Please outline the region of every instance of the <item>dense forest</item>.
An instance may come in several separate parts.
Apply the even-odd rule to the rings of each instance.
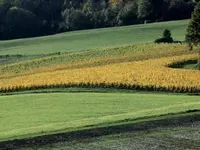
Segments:
[[[61,32],[76,30],[97,28],[136,24],[153,22],[185,19],[190,18],[196,4],[200,0],[130,0],[0,0],[0,39],[2,40],[18,38],[30,37],[53,34]]]

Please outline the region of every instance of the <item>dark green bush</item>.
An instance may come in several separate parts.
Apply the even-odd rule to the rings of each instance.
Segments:
[[[166,28],[163,32],[163,37],[159,38],[155,40],[155,43],[173,43],[174,41],[172,37],[171,36],[171,31],[167,29]]]

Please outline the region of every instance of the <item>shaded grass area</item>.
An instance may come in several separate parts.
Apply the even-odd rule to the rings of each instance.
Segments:
[[[183,68],[186,69],[191,69],[200,70],[200,63],[197,63],[197,60],[196,62],[184,65]]]
[[[178,150],[189,149],[199,149],[200,147],[200,142],[199,135],[200,137],[199,129],[200,125],[199,127],[200,122],[192,124],[180,126],[176,126],[165,128],[161,128],[153,130],[142,131],[138,132],[125,133],[105,136],[101,137],[97,137],[92,139],[83,139],[79,141],[73,140],[75,141],[69,142],[62,142],[54,144],[50,144],[46,146],[42,146],[37,148],[39,150],[52,150],[50,149],[57,150],[63,149],[68,150],[77,150],[75,149],[84,150],[90,150],[97,149],[101,150],[110,149],[116,150],[133,149],[141,150],[158,149],[166,150],[167,149],[169,150],[174,149]],[[34,148],[26,148],[30,150]]]
[[[179,68],[182,69],[180,68],[184,69],[199,70],[200,70],[200,63],[199,65],[198,60],[194,59],[195,60],[190,60],[182,62],[178,62],[169,66],[170,67],[175,68]]]
[[[140,118],[147,118],[153,116],[165,115],[169,113],[177,113],[192,110],[196,110],[200,109],[200,101],[199,96],[194,96],[158,94],[144,94],[110,93],[55,93],[53,94],[39,94],[35,95],[33,94],[23,95],[1,96],[0,99],[0,116],[1,120],[0,125],[0,140],[2,141],[14,139],[18,139],[50,134],[63,132],[67,132],[79,130],[86,128],[94,128],[101,125],[105,126],[112,124],[129,121],[130,120],[140,120]]]
[[[197,64],[197,60],[186,64],[184,64],[183,68],[186,69],[196,69]]]
[[[152,42],[160,36],[163,30],[167,28],[171,30],[175,40],[183,41],[185,37],[185,32],[189,22],[189,20],[183,20],[179,21],[175,21],[158,23],[147,24],[143,25],[138,25],[122,27],[111,28],[99,29],[79,31],[70,32],[49,36],[34,38],[21,39],[6,41],[0,41],[0,55],[4,55],[11,54],[9,55],[18,54],[29,55],[46,54],[58,52],[72,52],[100,48],[110,47],[126,44],[147,43]]]
[[[183,113],[177,114],[170,114],[162,116],[156,117],[152,117],[141,120],[139,122],[130,120],[125,123],[118,124],[90,129],[86,129],[79,131],[49,135],[38,137],[4,142],[0,142],[0,146],[2,150],[6,149],[35,150],[43,150],[72,149],[137,149],[198,149],[200,146],[200,114],[198,110],[194,110]]]

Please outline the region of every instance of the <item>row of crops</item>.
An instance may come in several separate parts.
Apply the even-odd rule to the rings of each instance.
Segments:
[[[86,52],[70,53],[59,53],[52,56],[48,56],[37,59],[28,60],[20,62],[12,63],[4,65],[0,65],[0,79],[5,77],[29,74],[48,71],[52,71],[64,69],[70,69],[83,68],[99,66],[124,62],[128,62],[135,61],[144,60],[163,57],[176,56],[194,53],[193,51],[188,51],[186,45],[182,44],[138,44],[134,45],[126,45],[118,47],[85,51]]]
[[[146,54],[155,58],[147,59],[144,54],[140,57],[139,52],[131,56],[130,53],[125,53],[119,55],[102,57],[98,59],[92,58],[87,60],[81,61],[76,61],[66,64],[58,64],[43,68],[39,68],[40,71],[31,72],[25,71],[24,74],[8,77],[3,77],[0,81],[0,86],[1,92],[5,92],[46,88],[71,87],[104,87],[125,88],[138,90],[159,91],[179,92],[198,93],[200,92],[200,80],[197,78],[200,77],[200,71],[196,70],[189,70],[169,68],[168,66],[177,62],[183,62],[189,60],[194,60],[198,59],[198,55],[194,53],[189,52],[182,49],[183,45],[178,44],[178,45],[166,45],[166,52],[164,53],[159,53],[158,51],[151,49],[152,53],[148,51]],[[167,49],[168,46],[168,50],[172,46],[174,51],[169,52]],[[149,45],[145,45],[147,49],[155,46],[150,47]],[[164,57],[158,58],[156,57],[160,55]],[[95,66],[95,62],[98,62]],[[71,65],[74,67],[69,67]]]

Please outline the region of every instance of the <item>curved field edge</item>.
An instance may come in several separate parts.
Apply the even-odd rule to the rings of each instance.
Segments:
[[[185,55],[170,57],[146,60],[142,61],[119,63],[109,65],[93,67],[76,69],[70,69],[53,71],[29,75],[27,75],[0,80],[0,84],[1,92],[8,92],[26,90],[32,90],[46,88],[55,88],[78,87],[84,87],[117,88],[121,88],[138,90],[157,91],[173,92],[182,93],[200,93],[200,81],[196,79],[200,74],[199,70],[192,70],[176,69],[168,68],[169,65],[177,62],[181,62],[189,60],[198,58],[197,54],[191,54],[189,55]]]
[[[49,143],[52,146],[57,143],[68,142],[76,141],[77,142],[82,140],[83,139],[91,140],[98,137],[107,136],[132,132],[136,133],[138,132],[158,129],[161,128],[174,127],[178,126],[182,126],[200,121],[200,110],[190,110],[192,111],[188,111],[174,114],[173,113],[165,115],[155,116],[154,116],[147,118],[141,118],[138,120],[125,120],[125,122],[121,122],[107,125],[101,125],[94,127],[86,127],[82,129],[74,131],[55,133],[47,135],[43,135],[34,137],[30,137],[16,140],[1,141],[0,144],[1,150],[27,148],[35,147],[34,148],[50,146]],[[63,146],[65,145],[60,144]]]
[[[46,94],[32,95],[10,96],[6,96],[0,97],[1,109],[0,118],[1,116],[0,140],[18,139],[61,132],[66,132],[78,130],[85,128],[94,128],[100,126],[106,126],[110,124],[123,123],[131,120],[134,121],[138,121],[142,119],[148,119],[150,117],[155,116],[166,115],[170,113],[177,113],[194,110],[199,110],[200,106],[199,96],[166,95],[146,94],[125,94],[107,93],[102,94],[94,93],[69,93],[67,94]]]

